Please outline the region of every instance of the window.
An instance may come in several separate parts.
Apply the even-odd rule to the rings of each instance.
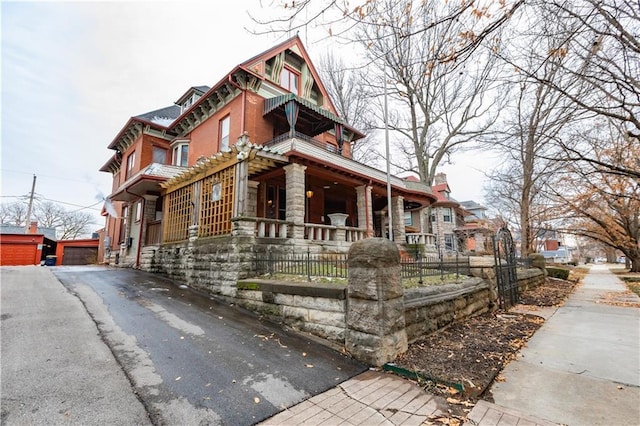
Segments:
[[[128,216],[128,206],[124,205],[122,209],[122,214],[120,232],[119,244],[123,244],[125,241]]]
[[[142,202],[140,201],[139,200],[136,204],[135,221],[138,222],[141,220],[142,216]]]
[[[404,222],[405,226],[411,226],[413,225],[412,214],[411,212],[404,212]]]
[[[220,120],[220,125],[219,123],[220,131],[220,148],[221,152],[225,152],[229,151],[229,142],[230,120],[230,116],[227,116]]]
[[[172,164],[178,166],[187,167],[188,163],[188,144],[185,143],[176,145],[173,149],[173,155]]]
[[[443,208],[443,221],[446,222],[453,222],[452,212],[452,208]]]
[[[454,251],[455,246],[454,241],[454,235],[452,234],[444,234],[445,248],[446,250],[450,251]]]
[[[281,86],[285,88],[291,92],[297,95],[299,93],[298,90],[299,75],[290,69],[285,67],[281,73],[281,80],[280,82]]]
[[[156,163],[162,164],[166,164],[166,162],[167,150],[163,148],[155,146],[153,146],[153,162]]]
[[[135,162],[135,151],[134,151],[128,156],[127,161],[126,174],[125,179],[127,179],[131,177]]]

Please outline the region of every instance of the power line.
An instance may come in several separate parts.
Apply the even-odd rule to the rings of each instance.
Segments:
[[[61,204],[68,205],[79,208],[70,212],[78,211],[86,209],[89,209],[97,211],[102,211],[98,208],[92,208],[95,206],[103,202],[105,200],[101,200],[93,204],[88,206],[84,206],[72,203],[56,200],[50,199],[42,196],[37,194],[36,200],[40,200],[49,201]],[[2,195],[0,197],[5,198],[25,198],[28,196],[23,195],[19,196],[9,195]]]
[[[69,177],[63,177],[59,176],[36,173],[38,177],[44,177],[62,180],[64,180],[83,183],[88,183],[86,179],[85,180],[68,178]],[[22,171],[7,169],[0,169],[0,172],[8,172],[22,174],[34,174],[34,173]]]

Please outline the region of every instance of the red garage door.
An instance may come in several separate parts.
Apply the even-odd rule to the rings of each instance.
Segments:
[[[97,247],[64,247],[62,265],[82,265],[93,264],[97,262],[97,255],[98,251]]]
[[[0,265],[6,266],[17,265],[30,265],[39,264],[39,259],[36,259],[37,251],[37,243],[27,243],[23,244],[17,243],[3,243],[0,248]]]

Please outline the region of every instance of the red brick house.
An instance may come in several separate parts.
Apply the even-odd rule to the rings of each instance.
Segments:
[[[205,86],[190,87],[173,105],[130,118],[108,147],[115,152],[100,171],[113,173],[113,185],[105,215],[105,262],[150,269],[194,267],[180,254],[197,246],[202,253],[219,252],[222,245],[238,245],[229,238],[250,237],[254,245],[263,242],[296,250],[308,247],[317,252],[346,250],[352,241],[383,234],[387,210],[386,173],[353,160],[350,150],[364,135],[340,118],[300,39],[296,36],[238,65],[211,87]],[[427,185],[391,176],[392,213],[394,241],[401,246],[410,238],[433,247],[433,237],[420,220],[407,232],[403,218],[406,212],[416,212],[417,218],[436,198]],[[205,250],[202,244],[217,245]]]

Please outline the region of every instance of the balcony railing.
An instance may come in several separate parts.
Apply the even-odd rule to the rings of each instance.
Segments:
[[[288,140],[294,138],[306,141],[306,142],[330,152],[338,154],[338,149],[335,145],[328,143],[320,141],[302,133],[295,131],[293,135],[289,132],[283,134],[263,144],[266,147],[270,147],[276,145],[280,142]]]

